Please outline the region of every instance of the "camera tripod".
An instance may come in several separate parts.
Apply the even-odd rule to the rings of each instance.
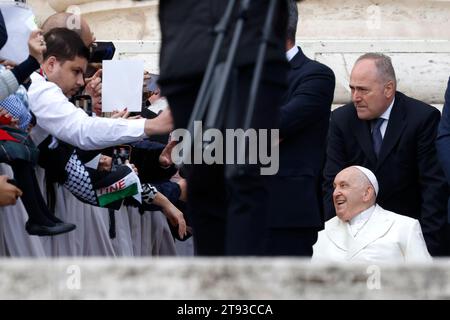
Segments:
[[[201,141],[200,132],[194,132],[194,121],[198,121],[205,120],[204,128],[220,128],[222,125],[224,112],[227,106],[224,100],[225,93],[227,88],[230,84],[230,76],[234,67],[236,54],[241,36],[248,15],[251,0],[242,0],[239,9],[238,17],[226,58],[225,62],[219,62],[219,53],[223,45],[226,33],[230,27],[232,12],[236,4],[236,0],[230,0],[223,16],[215,28],[216,37],[203,79],[188,125],[192,145],[193,141]],[[245,109],[243,130],[250,129],[262,73],[273,21],[277,0],[270,0],[263,29],[261,42],[258,49],[248,101]],[[187,160],[191,158],[191,147],[184,155],[183,163],[191,163]],[[238,147],[238,152],[245,151],[245,144],[243,141]]]

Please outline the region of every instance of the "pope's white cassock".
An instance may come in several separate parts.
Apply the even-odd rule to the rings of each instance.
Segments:
[[[318,239],[313,248],[313,254],[312,261],[335,262],[387,263],[406,262],[431,262],[431,257],[428,253],[419,222],[415,219],[397,214],[383,209],[377,204],[364,211],[349,222],[343,221],[336,216],[325,223],[325,229],[319,232]]]

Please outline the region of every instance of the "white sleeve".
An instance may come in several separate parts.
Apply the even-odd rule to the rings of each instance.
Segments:
[[[325,252],[326,242],[327,244],[327,238],[324,230],[321,230],[318,234],[317,240],[315,244],[313,246],[313,254],[311,258],[311,262],[315,262],[313,263],[328,261],[327,256]]]
[[[13,73],[9,70],[5,70],[0,73],[0,100],[2,100],[6,98],[11,94],[15,92],[19,88],[19,84]]]
[[[416,219],[412,225],[409,232],[406,246],[405,255],[405,262],[428,262],[433,261],[427,249],[426,245],[420,225],[420,224]]]
[[[81,109],[70,103],[62,92],[60,88],[53,83],[45,81],[39,74],[32,74],[32,83],[28,91],[30,109],[36,115],[37,125],[31,132],[31,137],[36,144],[40,143],[50,134],[62,141],[85,150],[98,149],[120,144],[136,141],[146,136],[144,132],[145,119],[132,120],[120,119],[114,119],[95,117],[90,117]]]

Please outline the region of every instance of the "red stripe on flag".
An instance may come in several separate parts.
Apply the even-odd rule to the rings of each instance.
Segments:
[[[20,141],[10,135],[7,131],[0,129],[0,140],[3,141],[11,141],[18,142]]]

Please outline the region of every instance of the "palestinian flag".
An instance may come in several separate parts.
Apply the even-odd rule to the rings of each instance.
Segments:
[[[2,129],[0,129],[0,140],[3,141],[11,141],[20,143],[21,142],[12,136],[6,131]]]
[[[138,177],[131,168],[128,174],[114,181],[110,184],[106,186],[96,189],[96,193],[100,207],[104,207],[111,203],[131,196],[141,203],[141,193],[142,189],[140,181]]]

